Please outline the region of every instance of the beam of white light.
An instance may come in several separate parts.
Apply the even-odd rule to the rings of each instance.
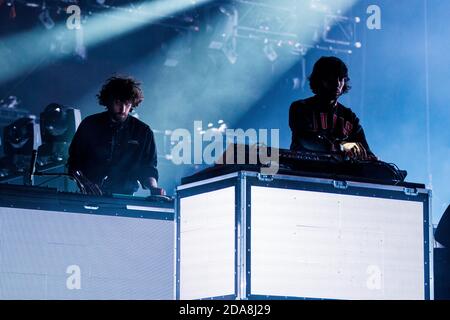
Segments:
[[[82,26],[84,34],[84,45],[87,47],[96,45],[151,23],[153,23],[164,18],[203,4],[212,0],[157,0],[153,1],[145,1],[134,6],[139,9],[116,8],[95,13]],[[65,57],[49,56],[49,37],[56,35],[68,36],[70,32],[76,32],[76,29],[69,30],[64,22],[49,30],[34,30],[14,35],[2,40],[2,46],[0,46],[0,59],[3,69],[0,75],[0,84],[28,72],[37,67],[42,67],[56,60]],[[81,13],[83,14],[85,9],[81,7]]]
[[[87,45],[91,45],[100,43],[114,37],[138,28],[150,23],[157,21],[166,17],[175,15],[180,12],[211,1],[211,0],[158,0],[154,1],[146,1],[135,7],[140,8],[133,11],[126,9],[119,9],[104,11],[105,15],[99,14],[91,19],[90,18],[89,27],[85,30]]]

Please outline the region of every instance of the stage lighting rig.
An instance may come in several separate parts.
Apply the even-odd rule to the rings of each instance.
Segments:
[[[37,124],[34,116],[28,116],[30,117],[20,118],[4,128],[4,149],[5,155],[9,156],[24,155],[30,155],[32,150],[38,147],[41,143],[41,137],[39,131],[39,124]]]
[[[299,41],[298,30],[304,30],[311,27],[301,20],[297,14],[296,9],[291,6],[284,6],[274,1],[254,1],[234,0],[239,10],[239,25],[237,26],[236,33],[238,38],[267,42],[266,41],[285,44],[289,42],[295,43]],[[314,28],[317,26],[311,26]]]
[[[38,15],[39,19],[43,25],[47,30],[54,28],[55,24],[54,20],[52,18],[48,9],[44,7],[43,11]]]
[[[274,48],[274,46],[272,43],[268,43],[264,45],[263,51],[269,61],[274,62],[278,57],[278,55]]]
[[[323,33],[322,36],[324,42],[329,43],[335,45],[346,46],[350,46],[354,45],[355,47],[360,48],[362,44],[356,40],[356,26],[358,22],[358,18],[351,18],[344,16],[326,15],[324,19]]]
[[[235,6],[228,4],[221,4],[219,5],[211,6],[208,11],[209,19],[207,29],[211,34],[208,49],[221,51],[231,64],[235,64],[238,58],[237,49],[237,33],[239,14]]]
[[[264,52],[270,61],[273,57],[273,52],[266,43],[275,44],[279,47],[288,48],[285,52],[304,56],[309,49],[316,49],[336,52],[351,53],[353,48],[361,48],[361,43],[356,40],[356,25],[361,21],[359,17],[352,18],[343,15],[340,8],[320,0],[283,2],[272,0],[262,1],[234,0],[230,2],[235,5],[239,13],[239,18],[235,35],[239,40],[260,41]]]
[[[40,115],[40,131],[42,139],[42,144],[39,148],[38,153],[38,162],[41,166],[51,163],[59,162],[67,160],[68,154],[68,149],[71,141],[81,121],[81,117],[80,110],[68,107],[55,103],[50,103]]]
[[[29,167],[33,150],[36,150],[41,143],[41,137],[39,127],[34,116],[30,116],[28,117],[20,118],[4,128],[3,141],[4,157],[0,159],[0,169],[1,173],[0,175],[5,176],[24,173]]]

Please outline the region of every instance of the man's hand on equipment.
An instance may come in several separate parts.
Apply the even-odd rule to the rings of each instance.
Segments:
[[[159,188],[157,185],[157,180],[153,177],[149,177],[146,181],[142,181],[144,182],[144,187],[150,190],[151,195],[165,196],[166,195],[166,191],[162,188]]]
[[[166,195],[166,191],[162,188],[156,187],[150,187],[149,190],[150,188],[151,195],[165,196]]]
[[[361,143],[349,142],[344,142],[340,144],[341,151],[347,156],[352,159],[363,160],[373,160],[373,157],[369,156],[368,155],[367,151],[363,146]]]

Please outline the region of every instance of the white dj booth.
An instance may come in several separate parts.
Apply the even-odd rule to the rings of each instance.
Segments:
[[[158,202],[122,197],[99,197],[68,193],[61,193],[45,188],[8,185],[0,185],[0,299],[174,299],[174,218],[173,203]]]
[[[432,232],[430,228],[429,190],[305,177],[279,175],[267,177],[254,172],[240,171],[179,186],[177,205],[177,298],[182,299],[429,299],[433,298],[432,281]]]
[[[433,299],[432,237],[430,210],[430,191],[426,189],[288,175],[265,176],[249,171],[237,171],[182,184],[178,187],[175,202],[164,202],[134,197],[96,197],[35,187],[0,185],[0,299]]]

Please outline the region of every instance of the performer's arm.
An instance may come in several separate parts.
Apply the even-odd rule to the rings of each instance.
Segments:
[[[341,150],[342,151],[351,158],[362,160],[379,160],[373,153],[370,149],[366,139],[364,131],[359,120],[355,115],[355,119],[353,123],[354,127],[351,134],[346,141],[340,144]]]
[[[86,156],[86,137],[84,137],[85,127],[85,123],[82,122],[78,128],[73,138],[69,148],[69,156],[67,164],[68,169],[68,173],[72,175],[81,191],[83,193],[98,195],[102,195],[102,191],[97,184],[91,182],[84,174],[82,170],[83,166],[83,162]]]
[[[81,169],[81,163],[83,155],[82,131],[82,126],[81,123],[75,134],[71,142],[69,149],[69,155],[67,163],[68,171],[68,173],[72,174],[76,171]]]
[[[164,189],[158,187],[158,182],[159,174],[157,168],[157,154],[156,145],[153,132],[149,128],[146,136],[144,152],[143,156],[141,160],[140,177],[139,179],[141,183],[145,188],[150,190],[152,195],[165,195]]]

